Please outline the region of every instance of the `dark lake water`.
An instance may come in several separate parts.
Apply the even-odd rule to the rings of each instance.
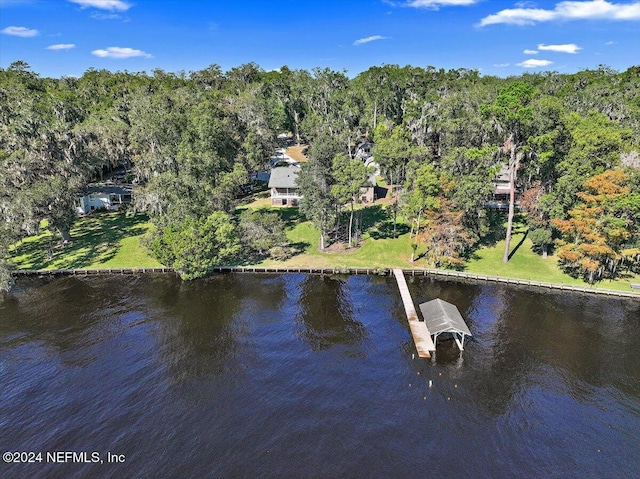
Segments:
[[[458,305],[474,337],[460,358],[454,342],[439,343],[436,361],[413,358],[414,349],[397,286],[391,277],[323,277],[291,273],[287,275],[226,275],[186,284],[170,276],[68,278],[20,281],[12,294],[0,299],[0,451],[41,451],[43,462],[0,465],[0,478],[426,478],[639,478],[640,464],[640,302],[636,301],[424,280],[408,282],[416,303],[439,297]],[[98,453],[103,463],[49,462],[46,452]],[[124,455],[125,463],[108,463],[106,454]]]

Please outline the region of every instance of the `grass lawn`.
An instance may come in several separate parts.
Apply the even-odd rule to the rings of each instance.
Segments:
[[[411,250],[407,224],[399,222],[398,226],[399,236],[394,240],[391,236],[391,221],[383,216],[381,204],[365,207],[364,225],[370,227],[360,248],[339,250],[328,253],[321,252],[319,248],[319,231],[309,222],[299,222],[299,212],[292,208],[270,208],[279,213],[287,220],[288,225],[286,233],[289,240],[303,252],[285,261],[265,260],[256,266],[311,267],[351,267],[374,268],[399,267],[408,268],[424,268],[429,266],[419,257],[424,251],[424,247],[417,249],[415,262],[410,262]],[[573,278],[563,273],[558,266],[556,256],[550,256],[546,259],[532,251],[532,242],[525,237],[523,225],[515,225],[511,245],[512,256],[507,264],[503,264],[504,239],[491,246],[480,247],[465,265],[464,271],[472,273],[531,280],[543,282],[626,291],[631,291],[630,284],[640,282],[640,275],[630,275],[613,281],[605,280],[592,286],[579,279]],[[257,202],[246,206],[252,208],[263,208],[263,203]]]
[[[162,267],[140,244],[140,238],[152,227],[145,215],[128,215],[115,212],[95,214],[78,219],[71,232],[73,240],[64,245],[57,234],[52,234],[44,224],[40,235],[26,238],[11,248],[11,259],[18,269],[66,269],[79,268]],[[319,232],[309,221],[305,221],[297,208],[270,208],[268,193],[262,192],[254,195],[253,201],[246,201],[239,209],[266,209],[277,212],[285,222],[287,237],[299,253],[285,261],[265,260],[255,266],[310,267],[340,268],[345,267],[376,268],[400,267],[407,268],[423,268],[428,266],[420,256],[425,247],[418,248],[415,262],[411,263],[411,244],[408,233],[410,227],[399,219],[397,227],[398,237],[393,240],[393,224],[382,204],[369,205],[360,211],[365,238],[359,248],[332,247],[330,253],[319,250]],[[582,286],[590,286],[581,280],[569,277],[560,271],[555,256],[544,259],[531,250],[532,245],[518,225],[512,239],[512,257],[507,264],[502,263],[504,240],[477,250],[466,264],[464,270],[472,273]],[[630,283],[640,283],[640,275],[630,275],[614,281],[607,280],[597,283],[596,288],[630,291]]]
[[[640,282],[640,275],[631,275],[614,280],[603,280],[592,286],[580,279],[573,278],[563,273],[558,266],[557,258],[551,255],[546,259],[532,251],[532,242],[528,239],[522,241],[525,234],[521,232],[513,235],[511,243],[512,256],[508,263],[502,263],[505,241],[503,240],[490,247],[483,247],[476,251],[472,258],[466,265],[465,271],[472,273],[515,278],[544,282],[565,284],[583,287],[592,287],[602,289],[609,289],[625,291],[631,291],[630,283]],[[520,242],[520,246],[516,249]]]
[[[364,242],[360,248],[345,248],[322,253],[319,248],[319,231],[308,221],[303,221],[298,208],[290,208],[266,207],[263,198],[258,198],[253,202],[244,205],[240,208],[260,209],[264,208],[278,213],[287,225],[286,232],[288,239],[298,250],[303,252],[285,261],[278,261],[267,259],[255,265],[260,266],[307,267],[350,267],[373,268],[398,267],[410,268],[411,247],[407,232],[409,228],[405,223],[398,222],[397,230],[399,235],[397,239],[392,239],[392,222],[386,215],[381,205],[375,205],[362,208],[362,220],[366,230]]]
[[[148,255],[144,247],[140,246],[140,238],[151,228],[145,215],[126,215],[122,213],[113,212],[111,213],[99,213],[79,218],[71,231],[72,241],[66,244],[62,243],[58,234],[53,234],[45,224],[39,235],[29,237],[14,245],[10,253],[11,259],[18,269],[67,269],[137,267],[157,267],[162,265]]]
[[[309,222],[304,222],[287,231],[287,236],[293,244],[304,248],[304,253],[295,256],[286,261],[266,260],[260,264],[264,266],[317,267],[346,267],[379,268],[396,267],[409,268],[413,266],[410,261],[411,247],[406,233],[395,240],[391,238],[381,237],[377,239],[370,237],[366,239],[361,247],[328,253],[319,250],[319,231]]]

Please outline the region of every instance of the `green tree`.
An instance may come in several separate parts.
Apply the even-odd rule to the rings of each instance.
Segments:
[[[481,111],[485,116],[490,117],[495,121],[498,129],[505,132],[508,136],[502,148],[503,152],[509,155],[508,169],[509,173],[510,193],[508,220],[503,258],[504,263],[509,262],[510,246],[515,206],[515,186],[520,165],[525,153],[524,148],[528,137],[527,129],[533,118],[533,112],[531,104],[535,94],[534,86],[520,81],[509,84],[499,91],[496,101],[490,105],[483,105]]]
[[[0,72],[0,96],[2,100],[0,107],[0,162],[0,190],[5,198],[0,207],[6,220],[18,225],[21,230],[28,232],[43,219],[47,219],[51,227],[58,230],[65,241],[70,239],[69,231],[75,218],[74,205],[76,197],[96,167],[88,147],[92,135],[76,127],[86,119],[86,112],[72,90],[73,84],[40,79],[28,70],[27,66],[21,64]]]
[[[405,187],[405,193],[402,200],[402,208],[406,217],[412,220],[410,240],[415,227],[416,236],[419,236],[422,216],[426,211],[433,211],[438,209],[440,204],[439,196],[441,192],[441,180],[435,166],[429,163],[424,163],[408,178]],[[414,259],[415,247],[412,253],[411,260],[413,263]]]
[[[348,230],[348,246],[352,247],[354,206],[358,200],[361,190],[366,183],[370,174],[372,173],[371,169],[366,167],[360,159],[350,159],[346,154],[338,154],[333,158],[332,167],[332,175],[335,181],[331,188],[331,192],[339,204],[344,204],[348,203],[350,206],[350,214]]]
[[[592,112],[584,116],[572,113],[567,116],[565,121],[570,137],[570,142],[568,151],[557,164],[558,178],[557,182],[551,190],[554,208],[551,213],[552,218],[565,219],[569,211],[574,208],[577,201],[577,194],[582,188],[585,179],[602,173],[620,165],[620,156],[630,143],[633,137],[631,129],[610,120],[600,113]]]
[[[300,192],[303,196],[300,203],[300,210],[314,225],[320,232],[320,248],[324,251],[326,244],[326,239],[336,222],[336,208],[337,204],[335,198],[331,193],[331,184],[333,180],[328,174],[322,163],[318,158],[312,157],[309,161],[303,164],[296,181]]]
[[[161,231],[157,230],[150,240],[150,249],[153,255],[162,263],[177,270],[183,279],[195,279],[210,274],[214,267],[231,264],[236,260],[241,247],[234,225],[231,221],[229,216],[222,212],[215,212],[207,217],[197,218],[188,216],[178,223],[174,223],[168,226]]]
[[[466,148],[462,147],[452,149],[450,153],[443,157],[441,163],[443,171],[443,183],[446,187],[446,195],[462,213],[462,225],[470,236],[474,238],[474,242],[491,233],[492,220],[491,215],[487,210],[486,205],[494,189],[493,180],[500,170],[501,164],[495,148],[488,147],[480,148]]]
[[[544,189],[540,182],[536,182],[528,189],[523,194],[520,200],[520,208],[527,213],[526,221],[529,227],[528,237],[532,241],[534,251],[541,253],[546,260],[548,255],[548,248],[552,243],[553,233],[548,212],[551,208],[546,203],[549,197],[544,195]]]
[[[380,123],[375,132],[375,144],[373,148],[373,154],[377,163],[379,164],[382,172],[388,178],[394,201],[392,206],[393,210],[394,226],[394,238],[396,235],[397,215],[398,207],[398,198],[396,185],[404,183],[405,173],[410,162],[419,160],[426,155],[425,149],[412,144],[410,135],[406,128],[402,126],[397,126],[390,131],[386,124]]]
[[[257,211],[247,210],[240,215],[240,221],[239,225],[240,229],[242,242],[248,247],[256,251],[261,255],[277,247],[282,248],[286,246],[288,242],[285,232],[285,223],[277,213],[260,210]]]

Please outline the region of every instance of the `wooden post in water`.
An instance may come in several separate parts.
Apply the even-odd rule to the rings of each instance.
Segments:
[[[431,352],[435,352],[435,346],[430,333],[425,323],[419,321],[417,313],[412,299],[402,270],[397,268],[393,270],[401,295],[404,305],[409,325],[419,357],[424,358],[431,358]]]

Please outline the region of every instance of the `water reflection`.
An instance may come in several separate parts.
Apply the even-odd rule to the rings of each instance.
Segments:
[[[23,281],[17,288],[0,303],[0,349],[5,348],[10,349],[20,345],[36,342],[41,343],[54,354],[59,356],[62,362],[70,365],[85,366],[96,358],[90,351],[91,346],[109,339],[121,333],[124,327],[123,318],[137,302],[129,293],[139,279],[129,278],[127,283],[100,278],[65,277],[56,279],[36,279]]]
[[[413,344],[395,281],[379,277],[327,277],[292,275],[227,275],[185,284],[170,276],[90,278],[20,281],[17,290],[0,302],[0,418],[2,445],[13,450],[110,450],[127,454],[126,469],[79,464],[0,465],[2,478],[43,477],[413,477],[422,470],[436,477],[636,477],[640,462],[637,438],[640,422],[640,303],[601,298],[530,291],[491,285],[471,285],[417,280],[409,285],[417,303],[438,296],[457,305],[475,337],[460,358],[455,344],[439,343],[437,361],[412,360]]]
[[[300,311],[296,319],[299,326],[300,337],[307,343],[312,350],[319,351],[341,345],[353,347],[361,343],[366,335],[366,330],[362,323],[355,318],[349,283],[345,278],[321,277],[309,275],[302,283],[299,301]],[[356,349],[351,348],[347,350],[352,354],[356,353]]]
[[[522,392],[537,386],[543,377],[546,386],[582,402],[594,400],[594,391],[607,384],[640,399],[640,369],[621,365],[640,364],[640,349],[637,342],[640,332],[640,306],[638,302],[592,296],[509,288],[497,285],[469,285],[419,279],[412,284],[414,297],[421,301],[440,297],[458,306],[474,337],[466,346],[462,358],[476,371],[472,378],[479,403],[494,415],[502,415],[510,409]],[[437,362],[442,366],[458,366],[455,344],[438,341]]]
[[[204,280],[185,282],[176,279],[168,280],[164,278],[154,283],[147,293],[154,311],[152,317],[157,326],[153,331],[158,344],[158,353],[170,376],[177,382],[190,378],[199,378],[237,368],[232,364],[240,349],[234,319],[242,307],[243,298],[247,293],[242,284],[230,275],[220,275]]]
[[[518,354],[525,361],[535,364],[541,363],[562,375],[566,375],[594,387],[610,384],[625,391],[638,393],[637,389],[630,387],[629,379],[640,385],[640,368],[633,368],[620,373],[621,365],[640,364],[640,352],[635,344],[640,328],[640,305],[635,301],[579,295],[565,295],[557,293],[530,292],[529,294],[514,294],[505,317],[505,329],[501,339],[509,338],[513,348],[528,352]],[[590,388],[578,387],[573,389],[576,399],[586,400],[585,392]],[[558,320],[558,306],[561,302],[565,307],[562,312],[563,320]],[[515,330],[520,334],[514,335]]]

